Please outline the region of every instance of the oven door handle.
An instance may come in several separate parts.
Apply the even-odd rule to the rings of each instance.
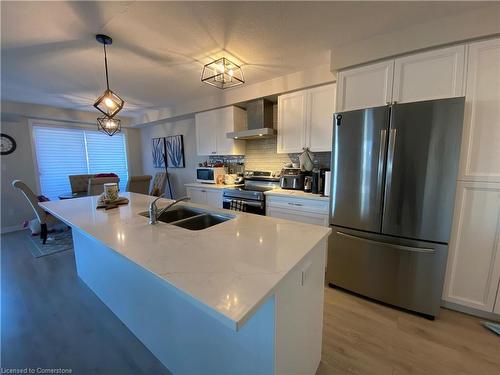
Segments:
[[[259,202],[251,201],[240,199],[235,198],[233,199],[225,197],[223,200],[223,202],[227,203],[231,203],[232,200],[237,200],[241,201],[246,204],[246,205],[263,209],[264,208],[264,204],[263,202]]]

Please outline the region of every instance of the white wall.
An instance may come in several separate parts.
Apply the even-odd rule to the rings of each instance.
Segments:
[[[1,232],[19,229],[23,220],[35,218],[33,211],[23,196],[11,186],[11,182],[16,179],[24,180],[28,186],[36,188],[36,177],[32,154],[32,150],[28,124],[26,119],[19,119],[18,121],[2,122],[2,132],[12,136],[16,141],[17,147],[13,154],[0,156],[1,164],[1,190],[0,194],[1,216]]]
[[[179,198],[186,195],[186,191],[184,185],[186,183],[194,182],[196,178],[195,168],[197,167],[199,162],[206,161],[206,157],[197,156],[196,151],[196,141],[194,116],[180,120],[140,128],[142,141],[143,159],[143,173],[154,176],[155,173],[164,171],[164,169],[153,168],[151,140],[154,138],[177,135],[183,135],[185,163],[185,168],[168,168],[174,198]],[[166,189],[167,195],[169,191]]]

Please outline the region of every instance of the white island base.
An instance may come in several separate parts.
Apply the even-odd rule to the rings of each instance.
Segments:
[[[321,357],[325,255],[327,238],[322,239],[273,289],[261,302],[246,321],[232,325],[219,318],[218,314],[201,302],[173,286],[168,282],[130,260],[77,228],[73,228],[74,246],[78,275],[155,356],[174,374],[315,374]]]

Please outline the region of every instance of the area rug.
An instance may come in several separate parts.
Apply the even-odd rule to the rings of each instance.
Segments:
[[[29,248],[33,256],[37,258],[73,249],[73,242],[70,228],[66,230],[61,232],[57,232],[49,233],[45,246],[42,242],[39,236],[32,236],[28,234],[31,243]]]

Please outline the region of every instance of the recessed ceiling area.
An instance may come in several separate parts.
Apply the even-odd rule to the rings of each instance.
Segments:
[[[110,87],[126,100],[123,115],[135,116],[146,110],[172,106],[186,101],[216,94],[217,89],[201,83],[200,77],[203,65],[215,58],[225,56],[242,65],[247,85],[317,66],[329,63],[331,48],[361,40],[384,33],[482,6],[489,3],[465,2],[142,2],[79,2],[18,2],[1,1],[1,61],[2,99],[93,111],[92,104],[105,87],[102,47],[95,40],[95,34],[104,33],[113,37],[113,43],[108,49]]]

